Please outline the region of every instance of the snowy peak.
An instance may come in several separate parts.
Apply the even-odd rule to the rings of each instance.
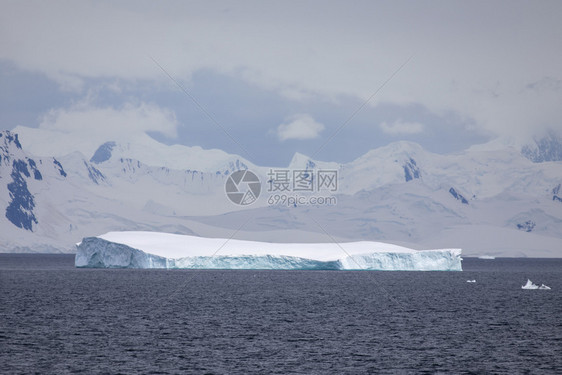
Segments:
[[[88,155],[90,162],[99,165],[125,159],[137,160],[148,166],[157,167],[165,167],[171,169],[226,174],[238,169],[251,169],[256,168],[253,164],[238,155],[230,154],[218,149],[204,149],[198,146],[168,145],[159,142],[145,133],[131,135],[125,139],[108,139],[98,143],[95,139],[84,137],[76,137],[65,133],[43,129],[19,126],[14,129],[19,134],[21,143],[26,150],[36,155],[42,155],[63,157],[77,151]]]
[[[292,168],[297,169],[314,169],[315,165],[317,164],[313,161],[307,156],[301,153],[297,152],[296,151],[289,164],[289,168],[292,169]]]
[[[410,156],[410,159],[406,161],[403,167],[405,176],[405,180],[406,182],[410,181],[414,179],[418,179],[421,177],[421,173],[417,165],[416,161],[412,158]]]
[[[92,157],[91,156],[90,162],[97,164],[99,164],[106,161],[110,159],[112,155],[112,151],[115,146],[116,146],[116,142],[110,141],[103,144],[97,149]]]
[[[304,170],[327,169],[338,169],[340,166],[340,164],[333,162],[325,162],[314,160],[309,157],[308,156],[298,152],[296,152],[291,160],[289,164],[288,169],[295,170]]]
[[[12,159],[20,157],[23,157],[23,152],[22,147],[19,141],[17,134],[9,131],[0,131],[0,164],[6,165],[10,164]]]
[[[0,147],[3,151],[7,151],[9,149],[13,146],[14,146],[19,149],[22,149],[21,145],[19,141],[18,134],[10,131],[4,130],[6,131],[0,131]]]
[[[405,183],[423,178],[426,161],[432,158],[432,154],[425,151],[418,144],[410,142],[396,142],[380,148],[374,149],[349,163],[343,165],[339,177],[341,184],[340,192],[353,193],[363,190],[371,190],[385,185]]]
[[[152,167],[163,167],[175,170],[185,170],[202,172],[227,174],[240,169],[248,169],[252,167],[251,163],[237,155],[231,155],[221,150],[213,149],[207,150],[197,146],[165,145],[158,142],[146,135],[126,143],[120,143],[113,141],[106,142],[99,146],[90,159],[90,162],[100,165],[104,163],[118,163],[124,160],[135,160]]]
[[[24,230],[33,231],[34,226],[38,224],[38,220],[35,214],[36,201],[31,186],[36,185],[44,180],[44,175],[49,176],[54,175],[60,178],[66,178],[66,173],[62,165],[55,158],[40,159],[30,156],[24,152],[18,138],[17,134],[7,131],[2,131],[0,134],[0,178],[6,178],[7,196],[3,195],[0,199],[0,203],[5,204],[5,217],[15,226]]]
[[[549,131],[547,135],[541,138],[535,138],[533,143],[523,146],[520,153],[533,162],[537,163],[553,161],[562,161],[562,137],[557,134],[553,131]]]
[[[37,169],[33,160],[29,159],[26,161],[18,159],[13,161],[13,167],[10,175],[12,182],[8,183],[7,188],[9,192],[10,201],[6,209],[5,215],[8,220],[17,227],[31,231],[33,230],[33,225],[38,223],[37,219],[33,211],[35,204],[34,195],[29,191],[27,181],[31,176],[28,165],[32,168],[34,178],[37,180],[42,180],[42,176]]]
[[[362,156],[345,165],[349,169],[368,169],[379,170],[382,169],[393,169],[393,175],[399,174],[402,181],[407,182],[421,177],[421,163],[429,153],[424,150],[420,145],[412,142],[401,141],[392,143],[386,146],[371,150]]]
[[[365,158],[388,159],[407,159],[414,158],[419,155],[427,152],[418,144],[413,142],[403,141],[398,142],[394,142],[382,147],[377,148],[370,151],[356,160],[359,160]]]

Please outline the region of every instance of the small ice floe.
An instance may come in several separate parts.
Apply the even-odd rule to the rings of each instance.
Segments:
[[[530,280],[528,279],[526,284],[520,288],[524,289],[539,289],[539,286],[535,284]]]
[[[522,289],[532,289],[551,290],[551,288],[550,287],[545,285],[546,284],[541,284],[541,286],[540,287],[532,282],[532,281],[528,279],[526,284],[523,287],[522,285]]]
[[[467,280],[467,283],[476,283],[476,280]]]

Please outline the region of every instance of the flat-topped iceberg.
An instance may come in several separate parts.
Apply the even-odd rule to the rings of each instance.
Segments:
[[[444,249],[419,251],[391,244],[367,241],[339,243],[273,243],[217,238],[205,238],[193,236],[153,232],[110,232],[101,236],[84,238],[77,246],[75,262],[76,267],[99,268],[153,268],[176,269],[273,269],[296,270],[381,270],[462,271],[461,249]]]

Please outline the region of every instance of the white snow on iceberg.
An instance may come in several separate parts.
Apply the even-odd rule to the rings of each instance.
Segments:
[[[193,269],[275,269],[298,270],[383,270],[462,271],[461,249],[447,249],[419,251],[391,244],[367,241],[340,243],[273,243],[200,237],[153,232],[110,232],[97,237],[88,237],[78,244],[75,262],[75,267],[100,268],[159,268],[172,269],[176,268]]]
[[[546,284],[541,284],[541,286],[540,287],[532,282],[530,279],[528,279],[526,284],[520,288],[525,289],[534,290],[538,289],[543,290],[551,290],[551,288],[550,287],[545,285]]]
[[[525,289],[531,290],[538,289],[539,289],[539,286],[535,284],[529,279],[528,279],[526,284],[520,288]]]

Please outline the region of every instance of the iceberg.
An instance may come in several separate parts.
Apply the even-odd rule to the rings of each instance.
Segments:
[[[525,289],[531,290],[538,289],[539,289],[539,286],[535,284],[529,279],[528,279],[526,284],[520,288]]]
[[[532,282],[530,279],[528,279],[526,284],[520,288],[524,289],[535,290],[535,289],[546,290],[551,290],[551,288],[550,287],[545,285],[546,284],[541,284],[541,286],[540,287]]]
[[[154,232],[111,232],[95,237],[86,237],[77,246],[75,261],[75,267],[97,268],[226,269],[328,270],[412,270],[427,271],[462,271],[461,249],[415,250],[391,244],[367,241],[339,243],[274,243],[202,237]]]

